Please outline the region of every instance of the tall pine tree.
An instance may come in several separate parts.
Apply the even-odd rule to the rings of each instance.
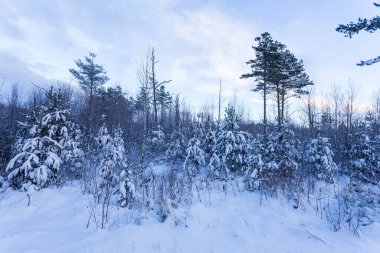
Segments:
[[[85,93],[86,96],[88,96],[88,116],[87,127],[90,132],[92,127],[94,114],[94,97],[97,93],[100,87],[102,87],[109,79],[105,70],[103,66],[96,64],[94,60],[96,55],[90,51],[89,56],[85,56],[84,62],[80,59],[76,60],[75,63],[78,69],[69,69],[69,70]]]

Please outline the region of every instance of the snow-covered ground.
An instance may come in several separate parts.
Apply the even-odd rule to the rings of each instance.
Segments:
[[[344,253],[355,252],[380,252],[380,223],[375,223],[361,230],[358,236],[344,229],[338,232],[333,232],[326,221],[321,219],[311,207],[306,209],[301,208],[295,209],[284,199],[274,199],[264,200],[260,207],[260,194],[238,191],[236,196],[231,192],[225,197],[223,192],[213,191],[209,202],[206,193],[196,202],[188,212],[181,209],[174,211],[178,219],[183,220],[182,224],[176,225],[172,216],[162,223],[157,220],[153,211],[138,225],[133,222],[128,223],[126,217],[110,222],[109,228],[102,230],[96,228],[91,219],[89,228],[86,228],[90,215],[91,197],[82,194],[78,184],[59,189],[46,189],[33,193],[30,206],[27,206],[28,199],[25,192],[8,190],[5,194],[0,195],[0,252],[8,253],[25,252],[81,252],[85,253],[152,252],[215,252],[295,252],[340,252]],[[114,210],[114,213],[122,214],[125,210]]]

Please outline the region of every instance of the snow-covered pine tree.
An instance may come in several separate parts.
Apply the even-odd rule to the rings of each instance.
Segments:
[[[84,152],[82,148],[82,134],[80,129],[78,125],[71,122],[67,122],[66,127],[62,129],[62,133],[64,137],[59,142],[62,148],[62,151],[60,157],[63,163],[61,172],[64,173],[63,177],[67,177],[71,178],[76,179],[80,178],[83,172],[82,169],[83,166]]]
[[[192,197],[193,178],[201,172],[201,168],[205,165],[204,151],[200,148],[200,142],[197,138],[193,138],[189,140],[188,147],[186,150],[186,156],[185,160],[183,164],[184,177],[184,181],[185,185],[183,194],[185,202],[189,204],[191,203]]]
[[[376,179],[379,185],[380,181],[380,135],[377,136],[375,136],[373,142],[372,141],[372,146],[374,150],[375,166],[376,175]]]
[[[204,151],[203,151],[200,146],[200,142],[197,138],[193,138],[189,140],[188,147],[186,150],[186,156],[184,164],[183,163],[184,171],[191,177],[192,177],[196,175],[200,172],[200,168],[205,165]]]
[[[376,162],[374,150],[371,142],[369,138],[366,134],[362,133],[358,133],[355,137],[356,141],[352,146],[350,152],[351,158],[351,165],[350,163],[351,171],[351,179],[353,183],[361,182],[366,183],[376,183]]]
[[[127,160],[124,164],[124,167],[120,174],[119,179],[119,194],[120,192],[119,202],[121,207],[127,207],[132,203],[135,198],[135,186],[132,179],[132,173],[129,167]]]
[[[194,132],[193,137],[197,138],[199,140],[203,140],[205,136],[205,124],[201,122],[197,122],[193,124]],[[198,113],[198,118],[201,120],[203,116],[201,115],[204,115],[200,113],[199,115]]]
[[[306,151],[306,162],[309,168],[310,175],[320,180],[324,180],[328,182],[332,182],[337,174],[337,166],[333,160],[334,155],[331,149],[331,145],[329,142],[328,138],[323,137],[318,134],[317,138],[313,139],[308,143]]]
[[[148,145],[151,152],[155,155],[162,154],[165,150],[166,148],[165,135],[163,131],[163,129],[161,125],[158,125],[156,130],[151,131],[150,136],[150,137],[148,140]]]
[[[224,121],[222,124],[223,131],[224,130],[233,132],[238,130],[239,128],[238,124],[241,119],[237,112],[235,107],[232,105],[230,104],[225,108]]]
[[[219,157],[216,153],[213,153],[211,157],[210,158],[208,166],[208,175],[212,177],[217,177],[219,174],[223,169],[221,161]]]
[[[254,139],[252,140],[251,145],[252,146],[250,154],[248,161],[248,167],[245,173],[244,180],[245,186],[247,190],[251,191],[256,190],[260,190],[263,185],[263,181],[269,176],[265,174],[270,171],[267,168],[266,159],[266,154],[269,153],[265,150],[266,144],[265,140],[266,136],[259,135]]]
[[[33,108],[27,118],[28,122],[22,123],[15,149],[15,156],[10,161],[7,166],[8,178],[14,188],[31,189],[29,188],[39,189],[52,183],[52,179],[56,178],[57,173],[62,165],[61,154],[63,148],[61,144],[67,139],[69,132],[69,127],[70,123],[67,119],[69,115],[69,111],[61,108],[62,97],[60,93],[55,91],[51,88],[46,94],[48,101],[48,105]]]
[[[124,155],[125,151],[124,144],[122,137],[122,132],[119,128],[115,130],[114,136],[112,138],[107,129],[105,125],[100,128],[98,136],[95,139],[98,145],[98,155],[100,159],[100,179],[98,185],[98,189],[97,196],[98,202],[102,205],[101,228],[104,228],[108,220],[109,208],[111,197],[117,185],[118,181],[115,171],[118,167],[122,167],[124,164]]]
[[[205,152],[205,159],[208,161],[212,161],[209,159],[214,156],[216,149],[217,140],[216,136],[218,136],[220,131],[221,131],[221,127],[220,124],[216,123],[212,124],[211,124],[206,128],[204,138],[201,139],[201,146],[202,148]]]
[[[237,173],[243,172],[247,167],[250,146],[248,141],[249,137],[250,137],[248,133],[242,131],[238,131],[239,126],[238,125],[239,117],[234,107],[230,105],[225,109],[225,118],[222,127],[221,131],[217,132],[215,148],[215,153],[219,158],[221,165],[218,171],[214,169],[218,167],[213,166],[213,173],[215,177],[222,179],[226,179],[233,176]]]
[[[95,138],[97,142],[99,151],[98,154],[100,161],[100,181],[98,185],[99,190],[98,193],[98,201],[110,198],[111,189],[116,186],[117,182],[117,177],[115,171],[115,167],[123,162],[124,156],[124,151],[123,142],[121,138],[117,132],[115,135],[116,138],[112,138],[107,129],[104,124],[99,130],[98,136]]]
[[[124,167],[126,162],[125,151],[125,147],[123,137],[123,132],[120,127],[119,127],[114,130],[112,145],[114,146],[112,160],[114,161],[116,170],[119,171],[121,171]]]
[[[173,163],[182,162],[186,159],[186,154],[187,142],[185,137],[180,130],[175,130],[172,134],[169,142],[168,147],[165,153],[167,158],[169,162]]]
[[[290,130],[286,128],[282,128],[278,132],[274,132],[269,135],[265,135],[257,139],[250,161],[250,168],[247,172],[246,177],[246,185],[248,189],[253,190],[257,189],[264,190],[276,191],[279,187],[284,188],[290,185],[295,176],[295,172],[298,166],[297,161],[296,150],[294,144],[294,133]]]
[[[274,172],[275,180],[279,186],[284,187],[289,186],[292,182],[295,176],[295,173],[298,167],[298,164],[296,160],[296,152],[294,136],[294,132],[285,127],[278,132],[274,134],[272,137],[273,151],[270,155],[271,159],[270,161],[275,163],[278,167]]]

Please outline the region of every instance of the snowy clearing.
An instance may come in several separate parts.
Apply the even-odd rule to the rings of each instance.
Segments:
[[[27,206],[28,199],[25,192],[8,190],[0,197],[0,252],[82,252],[86,253],[149,252],[343,252],[380,253],[380,224],[376,222],[370,226],[362,228],[359,237],[344,229],[334,233],[326,221],[321,219],[312,209],[295,209],[284,199],[264,199],[260,207],[260,195],[256,193],[238,192],[236,198],[231,191],[225,200],[224,192],[212,191],[211,196],[211,203],[207,201],[208,196],[201,196],[202,202],[195,203],[189,211],[176,208],[174,215],[187,215],[183,224],[176,225],[172,216],[163,223],[158,222],[153,210],[139,225],[120,220],[115,222],[107,229],[101,230],[91,225],[86,229],[90,214],[89,210],[91,197],[82,194],[79,184],[58,189],[46,189],[33,193],[30,207]],[[130,212],[128,209],[113,210],[114,213]]]

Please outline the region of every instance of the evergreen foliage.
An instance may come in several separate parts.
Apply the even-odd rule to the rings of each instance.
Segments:
[[[285,127],[278,132],[274,132],[269,135],[259,136],[254,143],[254,147],[251,154],[249,167],[245,175],[246,188],[249,190],[266,190],[275,191],[279,188],[284,189],[291,186],[296,175],[296,171],[298,167],[295,145],[294,132]]]
[[[356,136],[356,142],[352,146],[351,151],[350,149],[350,154],[352,158],[350,166],[351,166],[351,180],[355,183],[359,182],[370,183],[376,183],[377,175],[377,170],[378,170],[375,152],[371,142],[369,138],[366,134],[362,133],[358,133]]]
[[[120,195],[119,198],[119,202],[121,207],[127,207],[134,201],[135,197],[135,186],[132,179],[132,173],[127,162],[126,162],[123,169],[120,174],[119,179],[119,191]]]
[[[116,169],[120,168],[124,165],[125,157],[125,152],[124,143],[122,137],[122,133],[120,129],[116,130],[113,136],[110,135],[106,127],[102,126],[99,130],[98,136],[95,138],[97,142],[98,146],[98,156],[100,160],[100,175],[99,190],[98,194],[99,198],[107,199],[111,193],[111,189],[115,187],[118,181],[116,174]]]
[[[94,62],[96,55],[90,51],[89,56],[85,56],[84,62],[80,59],[76,60],[75,63],[78,69],[69,69],[70,73],[72,74],[79,84],[81,88],[86,92],[84,93],[89,93],[92,95],[96,94],[99,89],[110,79],[106,74],[108,73],[104,69],[104,67]]]
[[[380,29],[380,16],[377,16],[370,19],[364,18],[358,18],[358,20],[356,23],[352,22],[346,25],[340,24],[336,29],[337,32],[342,33],[347,37],[352,38],[353,35],[358,33],[363,30],[367,32],[373,33]],[[361,61],[356,65],[360,66],[371,65],[380,61],[380,56],[378,57],[365,61]],[[380,5],[376,3],[373,4],[377,7],[380,7]]]
[[[185,161],[183,166],[186,172],[189,176],[194,176],[198,174],[199,174],[201,167],[205,165],[204,151],[203,151],[200,146],[200,142],[197,138],[193,138],[189,140],[188,147],[186,150],[186,156]]]
[[[177,130],[175,130],[171,136],[169,141],[167,150],[166,150],[165,154],[169,162],[177,163],[178,162],[182,162],[184,161],[186,157],[186,153],[187,143],[185,135],[181,132]]]
[[[305,72],[303,62],[299,60],[287,49],[285,45],[273,39],[270,34],[266,32],[254,40],[258,42],[258,46],[254,47],[256,59],[248,61],[247,64],[250,65],[252,72],[241,76],[243,79],[255,77],[256,85],[253,91],[258,92],[262,92],[264,99],[264,132],[266,132],[267,124],[267,99],[269,94],[273,94],[277,105],[277,117],[278,125],[282,126],[286,120],[285,118],[286,102],[291,97],[298,97],[309,93],[304,89],[308,86],[313,85],[313,83]]]
[[[234,107],[230,105],[225,109],[225,117],[220,130],[216,132],[215,141],[215,146],[211,149],[214,153],[212,154],[210,163],[211,167],[211,172],[216,178],[225,179],[235,177],[237,173],[243,172],[247,167],[247,163],[249,152],[249,134],[238,130],[239,128],[238,123],[240,119]]]
[[[310,174],[317,179],[324,180],[329,182],[333,182],[333,180],[337,175],[337,171],[338,169],[336,164],[334,163],[333,158],[334,155],[331,149],[331,145],[329,142],[328,138],[322,137],[320,135],[316,138],[311,140],[307,146],[306,155],[306,159],[307,163],[310,167]]]
[[[28,117],[28,121],[21,124],[18,140],[16,142],[15,155],[10,161],[7,166],[8,178],[11,182],[12,186],[16,188],[21,188],[26,190],[30,188],[39,189],[52,183],[52,180],[56,178],[58,172],[62,164],[61,156],[65,158],[65,162],[70,161],[69,157],[65,156],[70,149],[68,144],[72,141],[71,137],[72,123],[68,121],[69,111],[61,108],[61,95],[52,89],[46,93],[49,103],[47,106],[42,106],[33,108]]]

